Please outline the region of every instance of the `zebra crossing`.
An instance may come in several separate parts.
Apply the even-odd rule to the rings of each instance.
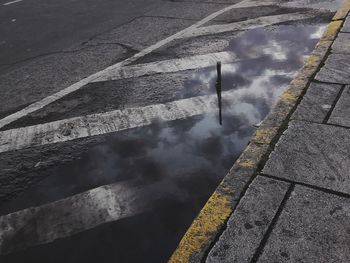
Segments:
[[[0,128],[4,128],[0,133],[0,154],[19,153],[25,149],[39,150],[43,146],[57,145],[67,142],[114,133],[139,127],[145,127],[157,122],[167,122],[186,119],[207,114],[214,114],[217,110],[217,94],[194,96],[173,101],[137,107],[129,107],[101,113],[96,113],[65,119],[58,119],[51,122],[10,129],[6,129],[6,126],[35,112],[42,110],[47,106],[70,95],[89,84],[136,78],[210,68],[218,61],[231,67],[227,70],[234,70],[236,64],[241,63],[244,59],[234,52],[226,50],[213,53],[191,55],[191,56],[138,64],[137,60],[156,51],[162,47],[174,41],[238,31],[249,32],[256,29],[274,26],[278,28],[279,24],[308,21],[330,13],[328,10],[312,10],[265,16],[226,24],[207,24],[215,18],[233,9],[246,8],[256,8],[278,4],[274,2],[266,2],[245,0],[218,11],[187,28],[143,50],[126,60],[111,66],[76,83],[66,88],[0,120]],[[18,211],[0,216],[0,254],[6,255],[32,247],[53,242],[58,239],[66,238],[110,222],[126,219],[153,209],[155,203],[164,198],[161,193],[157,193],[159,187],[163,187],[163,183],[156,182],[149,185],[139,185],[131,180],[127,180],[111,184],[104,185],[45,204],[33,207],[29,207]],[[249,92],[259,94],[258,87],[268,94],[268,77],[275,76],[290,79],[296,70],[281,69],[271,71],[265,70],[262,75],[255,76],[256,82]],[[229,109],[239,111],[235,107],[235,103],[239,104],[241,99],[247,97],[246,91],[238,89],[230,89],[222,92],[222,97],[231,103]],[[247,104],[241,103],[251,115],[246,117],[252,124],[261,120],[255,109],[250,109]],[[276,100],[277,94],[269,94],[265,99],[271,104]],[[254,54],[250,57],[251,61],[266,56],[267,54]],[[213,73],[212,79],[216,77]]]

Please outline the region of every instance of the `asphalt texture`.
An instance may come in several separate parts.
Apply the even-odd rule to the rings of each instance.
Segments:
[[[105,0],[97,2],[95,1],[42,1],[24,1],[5,6],[3,4],[11,1],[2,1],[2,5],[0,10],[1,36],[1,52],[0,57],[1,65],[13,65],[37,57],[41,57],[49,53],[59,53],[87,41],[90,38],[132,21],[152,10],[160,6],[161,1],[114,1]]]
[[[43,1],[25,0],[10,4],[2,0],[0,7],[0,99],[0,123],[12,116],[18,116],[0,127],[0,262],[108,262],[166,262],[197,214],[243,150],[256,129],[256,125],[265,118],[278,98],[315,46],[341,1],[312,1],[309,6],[300,1],[273,1],[269,3],[231,0],[194,2],[162,1],[105,1],[97,3],[90,1]],[[269,183],[270,179],[263,178],[252,191],[262,195],[260,207],[269,206],[265,213],[271,219],[289,188],[288,183]],[[94,79],[44,105],[42,100],[112,65],[117,65],[99,75],[103,80]],[[210,66],[201,67],[198,57],[215,54],[225,61],[222,66],[222,79],[218,80],[215,59],[210,58]],[[344,88],[334,83],[331,88],[321,85],[328,95],[318,99],[325,101],[334,99],[336,91]],[[237,6],[202,23],[200,28],[191,26],[211,14],[235,4]],[[277,187],[276,197],[271,204],[264,192]],[[218,81],[222,98],[222,126],[219,122]],[[299,117],[317,115],[321,109],[314,106],[312,113],[300,110]],[[341,117],[346,110],[345,106],[339,106],[330,120],[337,122],[336,112]],[[336,77],[346,81],[345,74],[329,76],[320,72],[319,78]],[[337,47],[340,53],[346,48],[346,35]],[[118,63],[136,55],[134,60],[118,68]],[[32,112],[24,110],[33,105],[42,105]],[[337,181],[332,181],[335,188],[341,184]],[[183,34],[171,37],[183,29]],[[257,218],[257,226],[264,228]],[[248,201],[249,206],[259,206]],[[250,257],[248,252],[241,257]]]

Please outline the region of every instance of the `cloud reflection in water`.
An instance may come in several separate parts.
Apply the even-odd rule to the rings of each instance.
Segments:
[[[125,255],[129,262],[136,262],[146,258],[151,262],[164,261],[174,248],[188,226],[222,178],[242,151],[254,130],[253,125],[259,122],[266,116],[277,99],[313,48],[324,29],[324,25],[304,26],[282,25],[265,29],[257,29],[244,32],[232,40],[227,50],[233,52],[240,60],[235,63],[222,65],[222,84],[223,126],[218,124],[218,114],[214,113],[166,123],[157,122],[152,125],[118,133],[107,137],[106,142],[92,148],[77,160],[63,167],[58,167],[49,177],[30,189],[8,204],[7,208],[14,210],[31,205],[38,205],[65,197],[99,186],[124,181],[151,191],[143,193],[145,199],[157,196],[157,200],[150,207],[151,211],[130,221],[115,222],[113,228],[116,232],[109,238],[124,240],[124,242],[113,240],[112,244],[118,243],[118,250],[105,248],[108,253],[117,253],[108,258],[122,259]],[[192,79],[185,82],[186,91],[182,98],[211,94],[215,94],[216,68],[214,66],[194,73]],[[84,241],[86,258],[99,244]],[[153,235],[147,234],[150,229]],[[159,247],[155,252],[154,245]],[[156,184],[157,188],[149,187]]]

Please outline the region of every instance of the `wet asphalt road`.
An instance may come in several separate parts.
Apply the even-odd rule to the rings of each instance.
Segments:
[[[126,1],[104,0],[100,1],[66,0],[61,1],[45,0],[26,0],[8,5],[3,5],[12,1],[2,0],[0,3],[0,33],[1,37],[0,46],[1,50],[0,57],[1,65],[9,65],[35,57],[42,56],[48,53],[54,53],[66,50],[87,41],[90,38],[129,22],[160,6],[163,1],[155,0],[136,0]]]
[[[0,55],[7,65],[21,59],[26,61],[0,67],[0,96],[3,102],[0,106],[0,124],[5,117],[86,77],[141,52],[142,56],[124,67],[101,73],[99,80],[88,83],[37,110],[0,127],[0,262],[108,262],[165,262],[202,206],[244,148],[258,123],[267,115],[273,104],[312,50],[341,1],[275,1],[271,3],[228,0],[217,2],[150,2],[138,1],[122,3],[107,1],[97,6],[92,2],[69,1],[63,3],[24,1],[1,7],[1,21],[4,25],[16,15],[28,19],[24,26],[18,26],[20,21],[11,22],[14,28],[0,26],[7,38]],[[147,55],[142,50],[194,24],[210,14],[236,3],[248,5],[236,6],[204,23],[203,28],[186,31],[180,36],[160,45]],[[224,61],[222,67],[222,101],[223,123],[219,124],[215,83],[217,78],[215,65],[217,60]]]

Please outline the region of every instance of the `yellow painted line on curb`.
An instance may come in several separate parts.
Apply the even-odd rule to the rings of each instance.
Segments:
[[[343,21],[341,20],[337,20],[339,21],[332,21],[328,26],[326,30],[321,39],[323,41],[333,41],[335,38],[342,25]]]
[[[248,160],[243,160],[239,159],[235,162],[242,167],[248,168],[252,168],[255,167],[256,164],[252,161]]]
[[[350,0],[345,0],[344,4],[343,5],[337,12],[333,18],[333,20],[341,20],[345,18],[349,12],[350,10]]]
[[[209,244],[213,242],[219,230],[225,223],[233,212],[234,208],[231,203],[232,197],[234,190],[229,191],[225,191],[225,194],[220,194],[218,189],[222,190],[224,187],[222,182],[205,205],[184,236],[169,261],[171,263],[179,263],[198,262],[194,257],[199,253],[208,248]],[[276,118],[286,118],[299,99],[302,93],[307,87],[312,78],[320,66],[328,51],[341,28],[343,21],[331,21],[325,32],[313,51],[305,62],[304,65],[282,95],[278,103],[276,104],[277,108],[271,111],[270,115],[281,115]],[[250,141],[253,143],[270,145],[273,138],[277,135],[279,127],[263,124],[256,132]],[[333,20],[344,19],[350,9],[350,0],[346,0],[345,4],[339,9]],[[243,168],[252,168],[257,167],[258,162],[239,158],[235,164]],[[243,152],[241,156],[245,154],[251,143]],[[282,105],[286,104],[290,106],[282,108]]]
[[[274,138],[278,131],[278,128],[276,127],[263,127],[258,129],[251,139],[251,143],[252,142],[260,144],[270,144],[273,138]]]
[[[172,256],[169,261],[171,263],[181,263],[190,262],[191,256],[201,251],[202,247],[205,246],[212,237],[216,233],[233,211],[231,204],[229,195],[224,195],[219,193],[215,191],[203,208],[198,216],[194,221],[179,244],[179,247]]]
[[[287,103],[295,103],[298,98],[297,96],[293,94],[290,90],[286,90],[288,91],[284,92],[280,98],[283,101]]]
[[[171,263],[177,263],[198,262],[204,252],[215,238],[219,230],[220,230],[234,210],[235,204],[242,191],[238,186],[236,190],[232,185],[233,178],[239,181],[237,175],[234,171],[239,169],[241,178],[246,178],[245,181],[248,181],[251,177],[252,171],[256,170],[263,154],[266,148],[265,146],[259,146],[255,144],[249,144],[231,169],[227,176],[223,180],[214,192],[191,225],[179,244],[169,261]]]

